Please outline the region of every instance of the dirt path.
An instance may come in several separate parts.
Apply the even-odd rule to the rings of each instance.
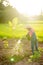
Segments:
[[[27,63],[28,58],[26,58],[21,61],[15,64],[16,65],[39,65],[39,63],[35,62],[37,63],[31,62],[33,63]]]

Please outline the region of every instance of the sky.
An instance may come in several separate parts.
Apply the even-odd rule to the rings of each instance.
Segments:
[[[19,12],[19,13],[31,16],[35,15],[39,15],[41,13],[41,9],[43,12],[43,0],[9,0],[11,6],[12,4],[13,7],[17,7],[16,8]]]

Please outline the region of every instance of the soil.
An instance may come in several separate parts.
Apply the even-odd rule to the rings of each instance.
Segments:
[[[25,58],[21,61],[16,63],[7,64],[6,62],[6,64],[2,64],[0,60],[0,65],[39,65],[41,64],[34,62],[36,63],[33,62],[31,63],[27,63],[28,58],[27,57]],[[2,40],[0,40],[0,54],[0,58],[2,56],[2,52],[1,51],[2,51],[2,47],[1,47],[3,44],[2,45]],[[39,47],[43,48],[43,41],[42,44],[40,41],[39,43]]]

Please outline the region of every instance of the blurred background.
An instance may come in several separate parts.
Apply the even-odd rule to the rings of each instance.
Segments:
[[[0,62],[3,61],[2,59],[6,60],[3,58],[6,58],[10,60],[12,63],[12,61],[17,62],[22,59],[21,56],[15,56],[13,55],[22,55],[22,57],[26,56],[26,53],[28,55],[30,51],[29,52],[30,48],[30,38],[29,36],[29,41],[27,40],[26,35],[28,31],[26,30],[28,29],[24,29],[29,26],[33,28],[35,31],[38,41],[40,46],[43,47],[43,0],[0,0],[0,58],[1,58]],[[15,57],[13,58],[12,59],[13,56]],[[7,62],[9,62],[8,60]]]
[[[39,41],[43,41],[43,0],[30,0],[30,1],[29,0],[0,0],[0,37],[7,36],[7,37],[14,37],[17,36],[18,33],[18,38],[20,35],[22,36],[24,34],[25,36],[26,30],[23,30],[23,29],[22,30],[20,28],[23,28],[27,26],[31,26],[35,30],[36,34]],[[19,28],[19,32],[16,32],[16,31],[18,31]],[[11,29],[13,29],[11,30]],[[12,31],[12,30],[14,30]],[[8,30],[8,31],[7,31]],[[21,32],[20,31],[21,31]],[[15,32],[16,32],[16,33]],[[20,34],[19,34],[20,33]]]

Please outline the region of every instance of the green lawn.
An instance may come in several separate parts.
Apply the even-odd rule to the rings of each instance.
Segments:
[[[24,30],[24,25],[22,24],[21,26],[20,23],[17,27],[16,25],[16,29],[11,29],[13,28],[8,25],[10,24],[0,24],[0,36],[1,38],[5,37],[12,38],[21,38],[25,36],[27,34],[27,30],[25,28]],[[34,28],[36,34],[39,41],[43,41],[43,24],[38,23],[40,24],[36,23],[36,24],[31,23],[28,25],[32,25],[30,26]]]
[[[7,24],[0,24],[0,37],[4,37],[13,38],[21,38],[26,35],[27,31],[25,30],[24,29],[22,26],[19,25],[15,28],[17,29],[12,29],[12,27],[11,27]]]

